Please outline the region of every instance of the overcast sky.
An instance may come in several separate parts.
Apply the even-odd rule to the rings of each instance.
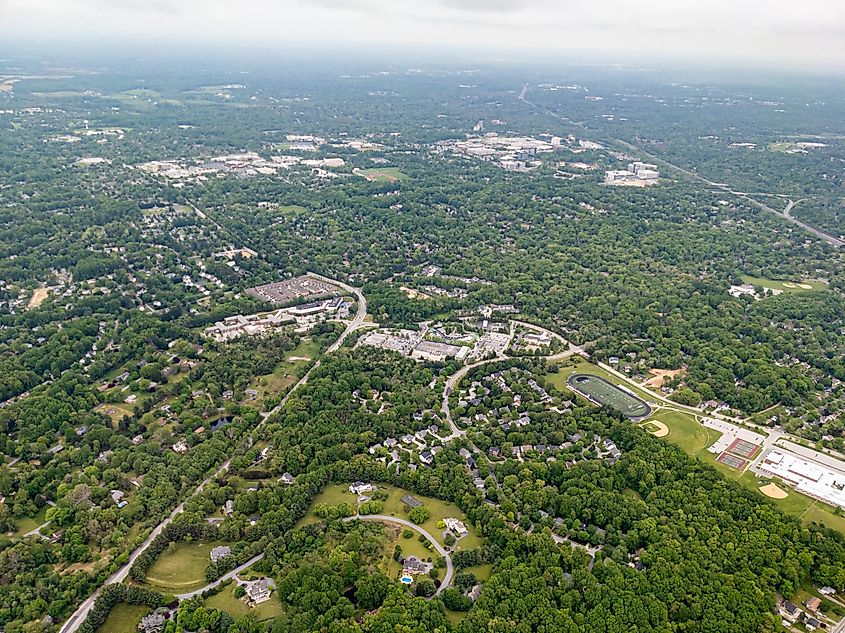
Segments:
[[[564,61],[571,52],[617,57],[619,61],[636,63],[638,59],[733,61],[825,69],[845,66],[845,0],[525,0],[0,0],[0,23],[15,39],[40,41],[74,39],[108,43],[133,38],[156,42],[206,43],[218,41],[236,44],[282,47],[303,44],[346,47],[353,43],[363,50],[374,45],[416,49],[448,46],[467,48],[483,55],[540,54],[561,51],[555,58]]]

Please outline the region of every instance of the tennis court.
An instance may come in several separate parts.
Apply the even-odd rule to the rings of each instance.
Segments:
[[[715,460],[730,467],[735,469],[740,470],[745,466],[747,462],[746,460],[726,452],[724,452]]]
[[[601,377],[589,374],[576,374],[571,375],[567,382],[571,388],[591,401],[602,406],[608,406],[618,411],[627,417],[633,419],[643,418],[651,414],[651,408],[644,401]]]
[[[726,450],[729,452],[747,459],[753,459],[761,448],[760,446],[743,439],[737,438],[730,444]]]

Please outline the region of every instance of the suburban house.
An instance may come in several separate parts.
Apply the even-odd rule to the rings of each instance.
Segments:
[[[408,575],[427,574],[432,569],[433,565],[430,563],[425,562],[413,556],[410,556],[403,560],[403,573]]]
[[[790,621],[795,622],[801,614],[802,612],[794,603],[790,602],[785,602],[781,607],[780,612],[783,617]]]
[[[228,546],[217,546],[210,551],[210,558],[212,562],[217,562],[231,554],[231,548]]]
[[[270,579],[261,579],[256,581],[246,583],[246,596],[249,602],[253,606],[262,603],[270,599],[272,585]]]
[[[137,631],[140,633],[160,633],[164,628],[169,616],[169,611],[165,608],[159,608],[142,618],[137,626]]]
[[[466,527],[463,522],[455,518],[449,517],[443,519],[446,526],[455,536],[459,537],[463,537],[468,533]]]
[[[373,491],[373,487],[370,483],[360,482],[362,481],[357,481],[349,486],[349,491],[356,495],[360,495],[369,492]]]

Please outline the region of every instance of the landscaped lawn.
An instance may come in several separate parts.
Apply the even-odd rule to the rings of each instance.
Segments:
[[[419,540],[419,533],[415,531],[411,538],[406,539],[401,536],[405,526],[393,524],[385,524],[385,529],[389,537],[384,553],[386,575],[394,580],[398,580],[404,567],[392,558],[394,546],[399,545],[405,558],[413,556],[426,561],[430,558],[432,563],[440,556],[435,549],[426,549]],[[442,580],[445,574],[445,568],[438,569],[438,577]]]
[[[115,424],[125,417],[128,417],[132,415],[132,407],[135,405],[128,405],[124,403],[104,403],[97,406],[94,410],[99,413],[106,415],[111,419],[113,424]],[[110,413],[105,412],[110,411]]]
[[[206,567],[210,564],[210,552],[214,547],[224,544],[221,542],[180,541],[175,543],[173,552],[167,549],[159,556],[150,568],[145,579],[148,584],[178,593],[183,593],[203,587],[207,582],[204,575]]]
[[[669,429],[669,434],[666,438],[692,456],[710,457],[711,455],[706,449],[718,439],[719,433],[702,425],[691,415],[682,412],[671,410],[660,410],[649,418],[663,422]]]
[[[595,375],[606,379],[614,385],[621,384],[638,396],[648,402],[654,402],[654,394],[645,389],[625,381],[596,365],[587,361],[581,361],[574,365],[561,367],[558,372],[545,375],[546,381],[564,393],[573,393],[566,382],[573,373],[582,373]]]
[[[492,564],[484,564],[476,566],[467,568],[466,567],[466,571],[471,572],[476,576],[477,580],[484,582],[488,580],[492,574],[493,566]]]
[[[35,529],[44,523],[46,519],[47,506],[43,506],[33,517],[27,517],[16,520],[17,530],[15,531],[14,536],[21,536]]]
[[[277,595],[273,593],[268,601],[251,608],[244,602],[234,596],[234,590],[235,584],[233,583],[218,593],[206,599],[205,604],[208,608],[213,608],[225,611],[234,617],[238,617],[249,614],[253,614],[258,621],[264,621],[278,616],[282,614],[283,608]]]
[[[792,293],[828,290],[828,286],[822,282],[817,280],[790,280],[784,281],[753,277],[746,275],[741,277],[744,283],[765,288],[777,290],[787,293],[792,292]],[[802,285],[810,287],[801,287]]]
[[[129,633],[134,632],[140,619],[151,611],[150,607],[143,605],[131,605],[124,603],[117,603],[111,610],[105,621],[98,629],[98,633]]]
[[[409,520],[408,515],[404,510],[404,505],[400,498],[409,493],[424,504],[430,510],[430,518],[420,526],[431,534],[441,545],[446,546],[442,536],[443,528],[438,528],[436,523],[446,517],[454,517],[464,522],[468,530],[468,534],[457,542],[456,549],[463,550],[473,549],[481,545],[481,540],[476,533],[474,527],[468,522],[464,513],[456,506],[450,502],[419,495],[397,487],[384,484],[377,484],[378,487],[388,492],[388,498],[383,503],[383,508],[381,514]],[[312,508],[317,504],[335,505],[344,500],[354,508],[358,505],[356,497],[348,491],[348,485],[329,484],[315,499],[306,516],[301,520],[300,524],[314,523],[320,520],[313,515]],[[399,542],[408,543],[403,538]]]
[[[400,180],[404,180],[408,178],[408,176],[395,167],[384,167],[382,168],[359,169],[354,171],[355,173],[373,181],[382,182],[392,182]]]

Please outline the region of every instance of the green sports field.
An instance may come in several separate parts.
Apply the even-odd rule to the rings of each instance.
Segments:
[[[650,407],[642,400],[617,387],[605,379],[595,375],[575,373],[567,381],[569,386],[591,400],[601,405],[610,407],[618,411],[628,418],[634,419],[646,417],[651,411]]]

